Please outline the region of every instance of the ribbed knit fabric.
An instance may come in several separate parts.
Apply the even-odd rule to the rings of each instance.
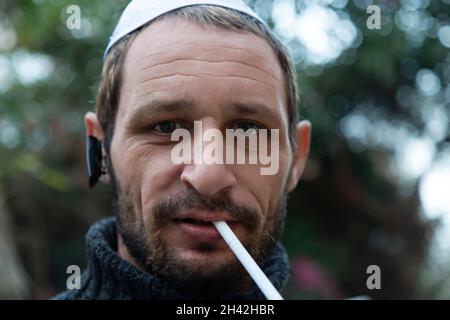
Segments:
[[[265,299],[260,291],[254,284],[250,290],[245,292],[239,292],[227,295],[218,294],[213,296],[200,292],[184,291],[177,287],[164,281],[151,273],[140,270],[120,257],[117,251],[117,234],[115,218],[107,218],[98,222],[91,227],[86,236],[86,245],[88,262],[86,270],[82,273],[81,282],[81,289],[67,290],[52,298],[57,300],[88,299],[110,300],[149,299],[186,300],[209,299],[217,300],[230,299],[254,300]],[[278,290],[284,286],[287,280],[289,272],[289,266],[286,252],[281,243],[277,243],[273,251],[268,257],[262,267],[265,273]]]

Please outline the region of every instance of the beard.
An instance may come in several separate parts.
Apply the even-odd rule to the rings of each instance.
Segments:
[[[130,254],[144,271],[156,275],[178,290],[200,292],[207,297],[225,293],[231,293],[247,287],[251,284],[251,279],[246,271],[235,257],[221,261],[215,259],[211,261],[194,261],[184,258],[180,249],[169,248],[160,236],[160,230],[174,218],[181,210],[201,210],[209,212],[226,212],[244,226],[249,238],[242,244],[261,267],[281,236],[286,215],[287,185],[272,212],[267,212],[267,218],[264,222],[256,209],[233,201],[228,193],[220,193],[213,196],[208,196],[198,193],[193,187],[187,187],[180,192],[159,201],[152,210],[150,218],[145,222],[143,212],[138,212],[133,204],[132,196],[128,190],[122,189],[115,178],[112,170],[110,170],[113,193],[113,209],[117,219],[118,232]],[[206,243],[196,248],[199,252],[207,253],[216,249]]]

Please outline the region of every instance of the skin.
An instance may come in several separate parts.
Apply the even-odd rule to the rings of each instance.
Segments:
[[[206,196],[214,196],[226,191],[235,202],[254,209],[257,213],[258,227],[251,231],[238,221],[231,227],[242,243],[250,243],[259,237],[285,190],[292,191],[296,186],[304,169],[309,151],[311,124],[306,121],[299,122],[296,129],[297,150],[293,154],[288,137],[288,118],[284,76],[274,52],[265,40],[253,34],[236,32],[212,26],[200,26],[194,23],[174,18],[169,18],[155,22],[141,32],[130,47],[125,60],[115,130],[111,146],[111,158],[115,176],[122,189],[129,193],[136,215],[147,226],[158,232],[162,242],[183,261],[193,267],[201,267],[204,274],[213,273],[217,267],[235,259],[222,239],[209,243],[209,250],[200,250],[204,245],[201,239],[194,239],[180,230],[176,223],[168,223],[156,230],[151,215],[156,203],[189,187]],[[279,172],[274,175],[260,175],[260,165],[200,164],[172,164],[170,156],[175,143],[170,141],[170,136],[161,132],[160,121],[175,121],[178,127],[191,129],[194,120],[203,121],[203,130],[214,128],[222,131],[256,125],[256,128],[279,129]],[[85,115],[86,130],[102,141],[104,134],[95,114],[91,112]],[[119,237],[119,256],[141,268],[140,264],[135,260]],[[147,107],[158,100],[184,101],[185,105],[160,106],[158,112]],[[260,104],[261,108],[255,108],[252,113],[235,105]],[[220,212],[216,214],[230,217],[228,212]]]

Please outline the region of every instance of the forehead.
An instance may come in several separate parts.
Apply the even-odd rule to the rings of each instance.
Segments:
[[[167,17],[152,24],[139,33],[128,51],[125,64],[128,68],[137,67],[136,62],[142,62],[143,63],[150,59],[155,61],[164,60],[164,57],[169,58],[175,58],[181,56],[203,58],[211,58],[220,50],[222,58],[233,57],[243,59],[253,60],[255,66],[260,67],[271,73],[275,74],[281,78],[282,72],[274,52],[266,40],[254,34],[242,31],[227,29],[212,25],[200,25],[196,23],[179,18],[171,17]]]
[[[153,23],[139,33],[128,50],[124,65],[122,77],[121,105],[130,106],[137,104],[139,100],[148,99],[151,94],[182,93],[191,90],[197,86],[211,86],[215,92],[220,87],[225,92],[227,88],[238,95],[240,90],[243,94],[259,96],[264,99],[272,98],[276,104],[285,105],[286,97],[284,82],[284,75],[274,51],[266,40],[252,33],[225,29],[215,26],[205,26],[179,18],[169,17]],[[221,86],[217,86],[218,80]]]

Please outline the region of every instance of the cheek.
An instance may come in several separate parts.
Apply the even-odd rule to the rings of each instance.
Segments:
[[[252,177],[247,177],[246,179],[249,183],[250,190],[253,190],[253,194],[259,199],[259,202],[263,208],[264,215],[267,217],[268,214],[274,211],[281,197],[285,191],[285,187],[288,180],[291,153],[282,145],[280,148],[278,173],[271,175],[262,175],[258,169],[253,172]],[[247,174],[244,170],[243,175]]]
[[[123,190],[132,194],[134,204],[140,213],[151,200],[160,197],[157,195],[165,192],[173,170],[173,166],[170,160],[171,146],[158,146],[136,141],[122,141],[116,140],[117,144],[111,146],[111,154],[116,177]]]
[[[236,192],[240,200],[250,205],[257,206],[264,216],[267,216],[269,212],[271,212],[278,201],[284,189],[284,184],[286,180],[286,172],[285,168],[281,168],[282,164],[280,161],[280,169],[277,175],[262,175],[258,166],[237,165],[234,170],[239,184],[239,188],[244,191],[240,192]],[[252,198],[252,202],[248,201]]]
[[[179,166],[174,165],[171,160],[171,146],[148,146],[136,149],[133,159],[134,165],[129,169],[133,171],[133,183],[139,195],[139,203],[144,219],[150,219],[152,216],[152,211],[156,204],[170,194],[174,190],[171,190],[177,180],[179,170]]]

